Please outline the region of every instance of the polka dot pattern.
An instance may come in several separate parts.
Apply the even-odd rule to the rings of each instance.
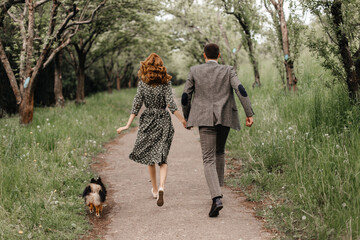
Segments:
[[[143,103],[144,103],[146,108],[140,117],[139,124],[139,129],[133,151],[130,153],[129,158],[134,161],[143,164],[149,165],[167,163],[167,158],[171,145],[174,133],[174,130],[169,112],[166,109],[167,106],[172,113],[176,111],[177,107],[174,101],[171,88],[171,83],[157,86],[154,87],[140,81],[133,104],[132,111],[133,114],[137,115]]]

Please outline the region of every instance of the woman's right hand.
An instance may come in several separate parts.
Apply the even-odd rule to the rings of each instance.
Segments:
[[[117,133],[119,134],[123,131],[128,129],[130,127],[126,126],[123,126],[125,127],[121,127],[117,129]]]
[[[182,123],[184,128],[188,128],[186,127],[187,123],[185,119],[184,119],[180,122]]]

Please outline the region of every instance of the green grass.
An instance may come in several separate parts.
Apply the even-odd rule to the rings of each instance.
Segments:
[[[262,89],[251,89],[251,84],[253,80],[250,67],[246,66],[239,71],[239,77],[247,88],[255,111],[254,124],[250,129],[245,127],[239,132],[231,131],[227,147],[235,159],[231,160],[228,165],[232,167],[240,164],[238,159],[242,159],[242,167],[240,171],[236,171],[226,180],[229,186],[242,187],[250,200],[264,201],[264,208],[258,213],[266,218],[269,228],[275,227],[283,233],[282,238],[289,239],[348,239],[352,236],[355,240],[360,237],[360,146],[360,108],[350,104],[344,86],[331,80],[331,76],[319,66],[318,61],[305,53],[298,65],[299,90],[297,94],[284,93],[274,68],[268,62],[261,67]],[[241,119],[243,127],[245,118],[241,111]]]
[[[85,105],[77,106],[73,103],[67,103],[64,108],[35,108],[33,123],[27,126],[20,126],[18,117],[0,119],[0,239],[75,239],[80,235],[86,233],[90,226],[86,218],[86,212],[81,195],[84,188],[94,174],[90,169],[91,156],[103,150],[103,144],[116,136],[116,128],[126,124],[136,89],[131,89],[111,94],[101,93],[89,97]]]

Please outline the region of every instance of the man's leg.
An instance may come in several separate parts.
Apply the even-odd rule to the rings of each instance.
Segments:
[[[199,127],[200,141],[202,150],[203,158],[204,171],[205,175],[212,199],[221,196],[221,190],[218,176],[216,168],[216,144],[217,132],[215,127]]]
[[[225,148],[226,142],[230,129],[229,127],[225,127],[217,124],[216,129],[217,133],[216,140],[216,168],[220,186],[222,187],[224,184],[224,177],[225,159]]]

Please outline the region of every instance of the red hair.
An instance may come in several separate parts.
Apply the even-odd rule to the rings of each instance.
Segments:
[[[151,53],[145,60],[140,62],[140,68],[138,72],[138,76],[143,82],[148,84],[152,86],[163,85],[161,84],[166,84],[170,81],[172,77],[168,74],[167,75],[167,70],[160,56],[155,53]]]

